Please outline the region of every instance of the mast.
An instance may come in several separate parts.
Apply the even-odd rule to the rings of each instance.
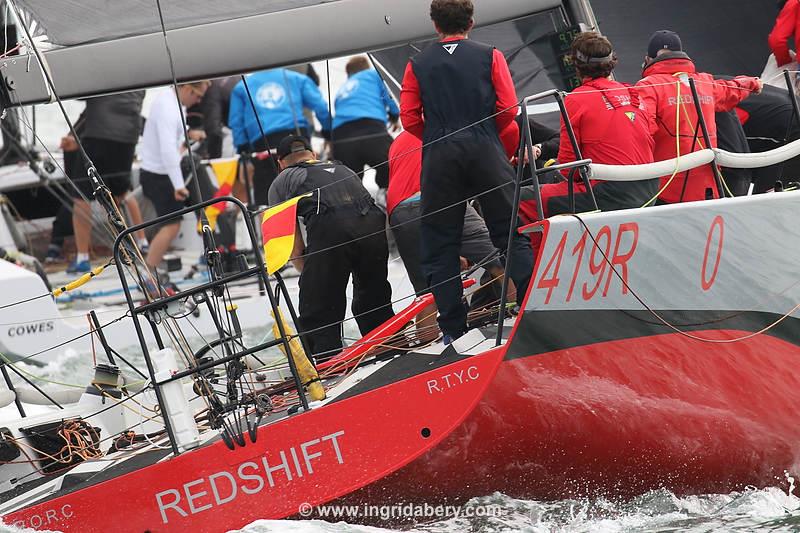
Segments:
[[[339,56],[391,46],[432,35],[432,26],[428,15],[430,0],[394,0],[388,3],[371,0],[340,0],[310,6],[167,31],[179,82],[194,81]],[[172,83],[168,61],[164,53],[164,38],[158,32],[144,35],[54,49],[42,54],[62,99],[67,99],[140,89]],[[22,56],[15,60],[5,59],[0,64],[10,97],[5,105],[24,105],[47,102],[51,99],[41,69],[35,67],[35,57],[28,68],[28,57]],[[558,0],[477,0],[476,21],[481,25],[491,24],[561,5]],[[229,40],[234,46],[219,46],[222,36]]]

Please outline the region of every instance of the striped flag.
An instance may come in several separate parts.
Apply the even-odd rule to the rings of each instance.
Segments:
[[[290,199],[265,211],[262,218],[262,235],[265,261],[268,274],[273,274],[282,268],[289,260],[294,246],[297,217],[297,203],[302,199],[310,196],[314,193],[308,193]]]
[[[232,195],[233,186],[236,180],[239,162],[237,157],[232,159],[216,160],[209,162],[216,176],[219,188],[214,195],[214,198]],[[226,202],[220,202],[208,206],[205,211],[209,224],[213,231],[216,227],[217,219],[224,211],[226,206]]]

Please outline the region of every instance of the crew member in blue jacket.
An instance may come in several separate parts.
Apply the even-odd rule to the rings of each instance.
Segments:
[[[365,166],[376,167],[376,183],[382,189],[388,188],[388,165],[382,163],[386,162],[392,139],[387,130],[387,121],[391,122],[393,130],[399,129],[399,108],[390,95],[377,71],[371,68],[369,61],[365,56],[355,56],[345,65],[349,80],[341,87],[336,95],[332,139],[334,158],[353,170],[361,176]]]
[[[283,68],[257,72],[247,76],[247,85],[257,112],[256,116],[242,80],[235,86],[231,95],[229,114],[229,127],[232,131],[234,144],[240,152],[262,151],[275,148],[286,135],[299,135],[309,139],[313,127],[303,113],[304,108],[310,108],[322,125],[323,134],[327,135],[331,128],[331,116],[327,102],[323,98],[317,86],[309,76]],[[273,157],[253,160],[254,171],[253,182],[254,203],[267,206],[267,191],[279,171]]]

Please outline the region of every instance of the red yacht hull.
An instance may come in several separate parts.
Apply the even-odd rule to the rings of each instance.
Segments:
[[[728,492],[747,485],[776,486],[786,482],[785,470],[797,474],[800,451],[800,427],[796,424],[800,393],[800,377],[795,369],[800,359],[800,321],[795,317],[800,296],[797,266],[800,262],[800,231],[795,230],[797,192],[590,215],[555,217],[526,229],[543,231],[538,257],[525,304],[506,346],[506,355],[489,389],[467,420],[438,446],[389,477],[348,496],[348,502],[459,501],[500,491],[515,497],[545,499],[600,495],[627,497],[662,487],[678,493]]]
[[[497,491],[519,498],[552,499],[595,495],[630,496],[663,487],[678,493],[728,492],[746,485],[769,486],[785,481],[784,470],[793,470],[800,447],[800,429],[795,423],[800,395],[800,379],[791,371],[798,358],[798,347],[768,336],[746,342],[707,348],[702,354],[689,349],[694,342],[675,334],[623,340],[504,361],[484,398],[466,421],[437,447],[389,477],[350,496],[349,500],[403,502],[411,500],[422,502],[459,501]],[[747,333],[740,331],[697,332],[709,338],[735,338]]]
[[[86,486],[12,512],[1,518],[6,524],[37,529],[89,532],[140,532],[181,531],[216,532],[239,528],[259,518],[282,518],[323,503],[382,478],[423,454],[461,424],[483,395],[501,362],[502,350],[491,350],[472,357],[450,359],[418,357],[401,361],[410,377],[398,377],[377,387],[345,393],[350,396],[259,428],[257,442],[230,450],[220,441],[175,457],[148,464],[106,480],[79,479]],[[62,482],[65,487],[74,482],[68,477]]]

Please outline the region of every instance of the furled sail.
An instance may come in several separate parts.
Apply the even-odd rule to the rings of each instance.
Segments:
[[[163,4],[165,24],[178,81],[197,80],[383,48],[424,38],[433,34],[428,14],[430,0],[260,0],[217,0],[164,0]],[[172,79],[155,0],[59,0],[17,0],[27,14],[46,34],[48,41],[58,47],[43,53],[61,98],[71,98],[145,88],[170,83]],[[10,101],[16,105],[49,101],[51,97],[39,69],[29,68],[25,57],[0,61],[3,73],[13,84]],[[558,0],[476,0],[476,19],[482,25],[513,19],[561,5]]]

